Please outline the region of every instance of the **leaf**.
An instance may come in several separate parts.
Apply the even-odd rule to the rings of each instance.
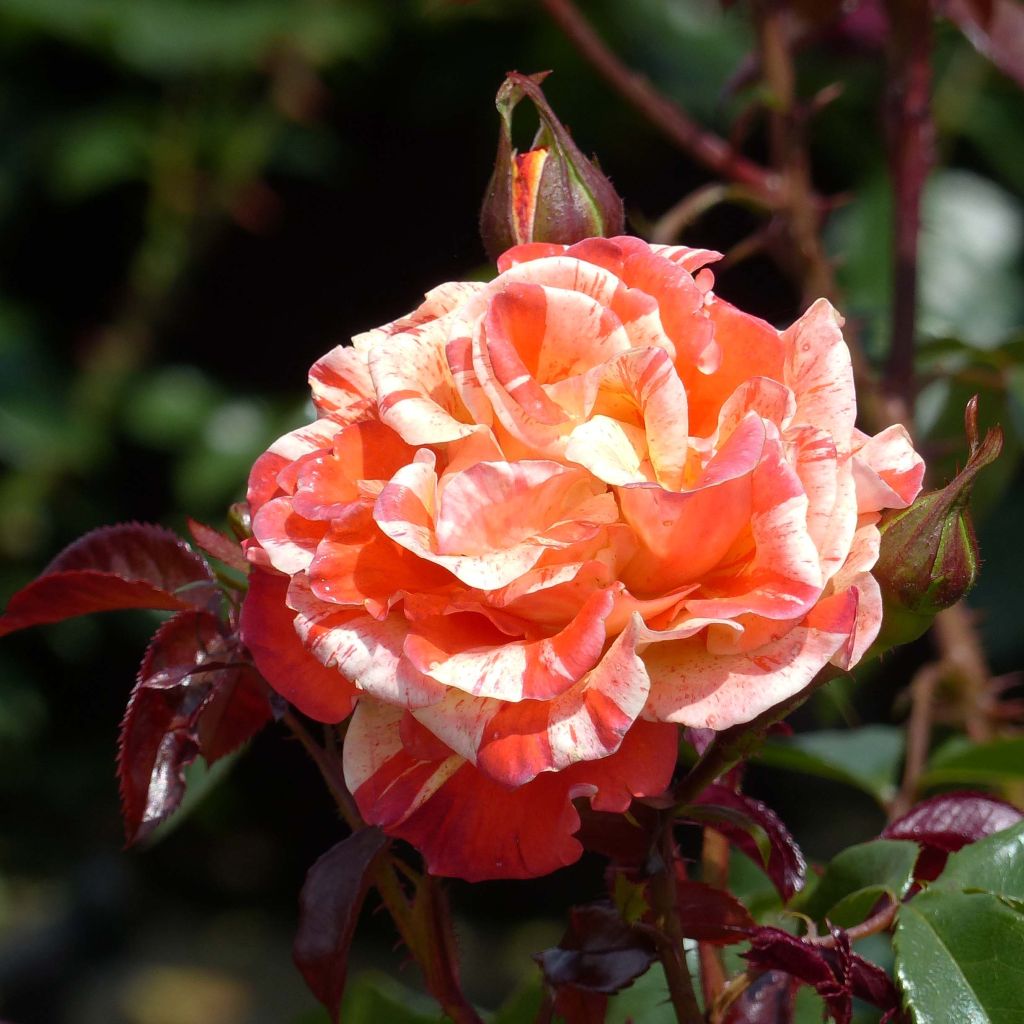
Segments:
[[[921,782],[922,787],[959,782],[980,783],[995,785],[1024,778],[1024,737],[1012,737],[978,745],[961,740],[957,740],[939,749],[932,757],[927,766]]]
[[[34,625],[50,623],[93,612],[133,608],[172,610],[210,607],[218,592],[206,562],[173,533],[153,524],[130,523],[93,530],[69,546],[34,580],[12,597],[0,622],[0,636]]]
[[[917,879],[932,880],[938,876],[946,862],[948,854],[1021,821],[1024,815],[1012,805],[987,794],[961,791],[943,794],[919,803],[904,815],[889,824],[882,833],[882,838],[909,840],[918,843],[921,849],[915,870]]]
[[[794,996],[799,983],[788,973],[778,970],[769,970],[757,976],[728,1012],[723,1024],[792,1024]]]
[[[965,890],[980,890],[1024,904],[1024,821],[978,841],[950,856],[945,869],[932,888],[961,888]]]
[[[639,867],[647,861],[651,851],[652,835],[656,819],[656,811],[638,801],[632,805],[629,815],[595,811],[591,809],[588,801],[582,801],[577,808],[582,824],[575,838],[588,850],[602,854],[618,865]]]
[[[901,908],[894,938],[896,976],[916,1024],[947,1024],[953,1020],[981,1024],[1015,1024],[1021,1020],[1021,994],[1024,990],[1024,915],[994,895],[987,893],[967,893],[933,888],[919,894]]]
[[[117,765],[128,844],[144,839],[179,806],[185,791],[184,769],[201,753],[211,763],[253,736],[273,716],[264,685],[249,664],[241,660],[241,650],[236,637],[224,634],[220,621],[208,613],[193,610],[181,612],[160,627],[147,648],[121,727]]]
[[[914,842],[881,839],[849,847],[836,856],[828,865],[824,875],[808,897],[794,904],[793,908],[818,921],[827,918],[839,927],[849,927],[863,920],[870,912],[872,907],[884,894],[897,901],[907,892],[913,880],[913,873],[919,850]]]
[[[763,867],[784,900],[788,900],[803,887],[806,870],[806,862],[794,839],[776,814],[762,802],[718,784],[713,784],[705,789],[695,803],[706,820],[708,825],[723,835],[742,852]],[[714,819],[709,812],[712,807],[724,807],[728,813]],[[758,840],[762,834],[767,837],[767,857],[758,844]],[[742,826],[736,823],[735,811],[746,821]],[[679,814],[683,818],[688,818],[688,807]]]
[[[569,986],[592,993],[612,994],[626,987],[647,970],[657,957],[653,939],[644,931],[626,923],[612,906],[596,903],[571,909],[569,926],[559,945],[534,955],[542,970],[548,984],[554,987]]]
[[[225,534],[199,521],[188,517],[187,522],[189,530],[198,547],[211,556],[243,574],[247,574],[250,566],[239,543]]]
[[[318,859],[309,870],[299,896],[299,924],[293,947],[293,959],[314,996],[325,1006],[333,1021],[338,1021],[347,972],[349,950],[361,907],[371,883],[371,870],[377,858],[389,843],[387,837],[376,826],[359,830],[335,845]]]
[[[810,942],[775,928],[761,927],[751,935],[751,950],[744,955],[752,967],[762,970],[780,970],[814,988],[824,1000],[839,1024],[849,1024],[852,1013],[852,997],[856,996],[886,1011],[898,1008],[898,995],[890,979],[880,968],[852,952],[848,937],[842,929],[832,928],[832,945]]]
[[[693,881],[685,877],[685,868],[677,863],[676,876],[677,903],[684,936],[718,945],[726,945],[743,941],[756,925],[746,908],[728,892],[703,883]]]
[[[938,9],[961,30],[975,48],[996,66],[1020,85],[1024,87],[1024,7],[1016,0],[986,0],[982,3],[977,0],[943,0]]]
[[[882,805],[895,793],[898,770],[904,753],[905,744],[903,730],[891,726],[875,725],[852,730],[826,730],[799,734],[786,739],[768,740],[757,754],[757,760],[766,765],[839,781],[866,792]]]

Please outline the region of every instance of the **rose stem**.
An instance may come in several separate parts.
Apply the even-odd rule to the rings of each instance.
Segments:
[[[885,101],[889,165],[894,196],[893,270],[890,349],[885,382],[888,391],[910,409],[913,402],[914,353],[918,279],[917,265],[923,189],[933,161],[934,128],[930,110],[931,68],[930,60],[932,11],[928,0],[886,0],[890,28],[888,35],[889,67]]]
[[[399,869],[391,856],[380,857],[374,868],[374,884],[402,939],[419,966],[427,986],[447,1015],[457,1024],[483,1024],[480,1017],[460,992],[453,954],[453,931],[446,901],[435,880],[428,876],[420,876],[405,864]],[[326,748],[319,745],[296,714],[289,708],[282,716],[282,720],[316,764],[344,820],[355,831],[366,826],[344,781],[333,731]],[[411,878],[416,886],[418,900],[427,900],[425,913],[415,913],[399,877],[399,871]]]
[[[924,666],[919,670],[910,684],[911,710],[907,726],[906,755],[900,790],[889,806],[889,821],[895,820],[907,812],[914,803],[920,778],[929,752],[934,697],[937,685],[943,673],[942,663],[931,663]]]
[[[710,827],[702,829],[702,882],[728,892],[729,844],[726,838]],[[711,943],[701,942],[698,947],[705,1006],[713,1005],[725,984],[726,976],[721,951]]]
[[[658,948],[678,1024],[702,1024],[703,1018],[697,1000],[685,953],[684,939],[678,908],[675,874],[677,852],[673,832],[673,814],[669,812],[662,816],[660,848],[661,863],[650,879],[651,904],[660,925]]]
[[[779,183],[771,172],[740,154],[721,137],[702,128],[675,104],[657,90],[646,77],[632,70],[607,46],[572,0],[540,0],[541,4],[581,54],[607,82],[650,122],[679,147],[720,177],[746,186],[765,206],[776,207],[779,201]]]

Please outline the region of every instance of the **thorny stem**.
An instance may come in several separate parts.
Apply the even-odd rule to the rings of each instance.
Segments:
[[[729,841],[712,828],[706,827],[702,831],[702,882],[727,892],[729,887]],[[700,942],[698,946],[704,1002],[707,1007],[713,1005],[726,983],[726,974],[721,950],[711,943]]]
[[[660,849],[661,864],[650,879],[651,902],[660,926],[658,949],[668,985],[671,1000],[679,1024],[701,1024],[703,1018],[697,1000],[692,978],[686,960],[684,941],[678,907],[675,874],[676,852],[672,825],[674,816],[670,812],[662,815]]]
[[[805,303],[821,295],[834,300],[836,288],[833,270],[820,238],[821,204],[813,189],[804,127],[805,117],[798,108],[795,83],[796,79],[783,7],[775,0],[761,0],[754,7],[765,79],[772,96],[772,105],[769,117],[769,136],[773,167],[782,182],[782,206],[791,238],[795,265],[790,270],[801,283]]]
[[[929,752],[932,722],[932,711],[936,688],[942,676],[942,664],[932,663],[921,668],[911,683],[911,711],[907,728],[906,758],[900,790],[889,807],[889,820],[894,820],[907,812],[914,803],[920,778]]]
[[[889,73],[886,96],[886,121],[890,172],[894,194],[893,281],[890,352],[886,376],[886,388],[909,408],[913,399],[914,347],[917,299],[917,264],[923,190],[933,159],[933,125],[930,108],[931,74],[930,54],[932,10],[928,0],[886,0],[889,19]]]
[[[427,986],[446,1014],[457,1024],[482,1024],[481,1019],[459,989],[454,954],[454,938],[447,904],[436,880],[428,876],[419,876],[387,854],[379,859],[373,870],[374,884],[403,942],[413,955],[423,974]],[[367,827],[344,780],[333,730],[325,733],[326,747],[317,743],[299,717],[289,708],[281,719],[316,764],[343,818],[353,830]],[[416,889],[416,903],[411,903],[401,879],[402,875],[413,879]]]
[[[779,202],[779,183],[774,174],[740,154],[724,139],[698,125],[685,112],[659,92],[646,77],[632,70],[607,46],[572,0],[540,0],[541,4],[578,50],[608,83],[675,144],[720,177],[747,186],[766,206],[773,207]]]

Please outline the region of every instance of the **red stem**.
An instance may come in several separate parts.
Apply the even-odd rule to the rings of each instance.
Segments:
[[[914,350],[918,279],[917,266],[922,194],[934,157],[934,129],[930,106],[932,77],[930,57],[932,38],[932,11],[928,0],[886,0],[890,22],[889,45],[889,75],[886,97],[886,121],[888,133],[889,163],[894,195],[893,278],[890,351],[886,375],[886,388],[910,409],[913,400]]]
[[[632,70],[607,46],[572,0],[539,0],[543,6],[577,49],[608,83],[675,144],[719,176],[748,187],[764,205],[775,206],[779,201],[779,182],[773,173],[740,154],[725,140],[716,134],[702,128],[674,103],[658,92],[646,77]]]

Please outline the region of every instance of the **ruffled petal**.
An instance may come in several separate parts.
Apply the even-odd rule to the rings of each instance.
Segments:
[[[478,881],[494,878],[528,878],[543,875],[577,861],[583,849],[572,836],[581,824],[571,800],[586,795],[595,809],[618,812],[626,810],[634,796],[660,796],[670,780],[678,749],[675,727],[637,721],[615,754],[600,760],[575,764],[561,772],[546,772],[514,790],[500,785],[456,754],[437,760],[420,760],[407,751],[400,736],[401,712],[365,701],[358,706],[346,738],[344,754],[346,780],[365,819],[419,848],[432,874]]]
[[[251,654],[259,672],[276,691],[306,715],[322,722],[338,722],[347,717],[355,703],[356,689],[337,669],[326,667],[316,660],[303,645],[295,629],[295,614],[286,604],[289,577],[254,568],[250,573],[248,591],[242,607],[240,623],[241,638]]]
[[[727,655],[710,653],[701,638],[652,645],[643,655],[652,684],[646,712],[658,720],[719,731],[750,720],[803,689],[842,647],[847,644],[856,623],[857,595],[849,590],[820,601],[806,618],[780,638],[746,654]]]
[[[902,425],[897,424],[889,427],[873,437],[858,436],[854,446],[853,469],[857,493],[858,509],[861,513],[878,511],[889,508],[902,509],[909,506],[921,490],[925,468],[923,459],[914,451],[909,435]]]

